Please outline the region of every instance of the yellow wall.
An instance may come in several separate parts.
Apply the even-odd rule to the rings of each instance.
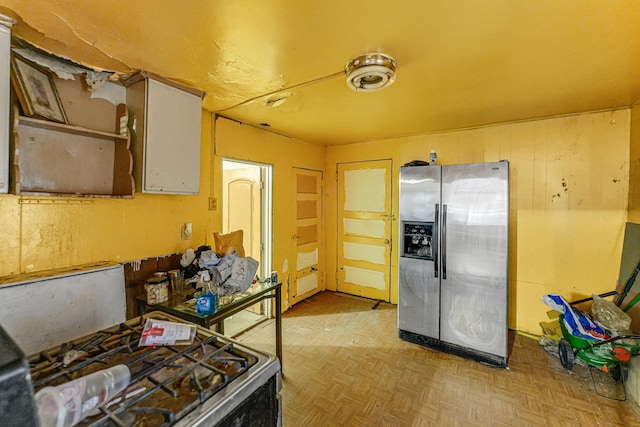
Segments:
[[[629,159],[630,109],[500,125],[471,130],[398,138],[354,145],[328,147],[326,173],[332,177],[338,163],[386,158],[393,158],[394,212],[398,218],[397,181],[400,165],[415,159],[427,160],[430,149],[436,149],[442,164],[453,164],[505,160],[510,160],[511,190],[509,301],[509,328],[540,334],[539,322],[545,320],[547,308],[539,301],[542,294],[556,292],[571,300],[615,289],[618,274],[625,221],[627,217]],[[328,285],[335,283],[335,264],[336,196],[335,180],[328,180],[326,189],[327,211],[327,257]],[[397,224],[394,230],[392,265],[392,301],[397,301]]]
[[[296,185],[293,167],[320,171],[324,169],[325,147],[311,144],[291,138],[279,135],[223,118],[216,118],[215,123],[214,150],[214,171],[212,178],[215,185],[214,193],[218,200],[222,200],[222,158],[237,159],[266,164],[273,166],[273,269],[278,271],[279,278],[283,283],[283,308],[287,306],[292,269],[295,263],[295,247],[293,237],[296,233],[295,225],[296,221]],[[221,214],[218,210],[215,224],[221,224]]]
[[[211,124],[211,114],[203,112],[202,122],[200,195],[195,196],[155,195],[136,193],[134,199],[28,197],[0,194],[0,276],[63,267],[108,260],[120,262],[174,253],[206,243],[212,244],[213,223],[211,214],[207,209],[210,190]],[[193,232],[191,240],[181,240],[180,229],[185,222],[193,223]]]
[[[630,157],[629,186],[629,222],[640,223],[640,104],[635,104],[631,109]]]
[[[222,210],[208,211],[208,196],[222,200],[221,158],[238,159],[273,165],[273,266],[285,284],[285,307],[295,253],[294,241],[295,197],[294,167],[324,171],[327,289],[335,289],[336,210],[336,169],[338,163],[379,159],[393,159],[393,208],[397,218],[397,178],[400,165],[415,159],[426,159],[431,149],[436,149],[443,165],[509,159],[511,167],[510,311],[509,328],[539,334],[538,322],[545,320],[547,308],[539,301],[543,293],[556,292],[573,299],[615,289],[629,196],[635,189],[629,185],[630,165],[629,140],[634,166],[639,163],[639,108],[628,109],[501,125],[471,130],[408,137],[344,146],[322,147],[221,118],[213,120],[209,113],[203,112],[201,159],[201,190],[199,196],[181,196],[136,194],[135,199],[69,199],[0,195],[0,239],[0,275],[62,267],[104,260],[124,261],[172,253],[212,242],[212,232],[220,229]],[[392,268],[392,301],[397,302],[397,231],[394,225]],[[184,222],[193,222],[194,233],[190,241],[180,240],[180,228]],[[629,214],[638,217],[637,209]]]

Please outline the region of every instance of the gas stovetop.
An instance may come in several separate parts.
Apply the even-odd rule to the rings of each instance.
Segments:
[[[130,384],[119,397],[99,407],[95,414],[84,419],[78,426],[159,426],[182,425],[213,425],[230,411],[239,402],[280,371],[279,362],[274,357],[243,346],[237,342],[198,326],[193,344],[155,347],[138,346],[145,323],[148,318],[184,323],[181,319],[159,312],[153,312],[126,322],[29,357],[30,369],[35,391],[47,386],[56,386],[94,372],[120,364],[126,364],[131,372]]]

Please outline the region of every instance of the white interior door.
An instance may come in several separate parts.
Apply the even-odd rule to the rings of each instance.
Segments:
[[[225,170],[223,177],[224,186],[226,191],[223,192],[223,233],[239,230],[243,230],[243,244],[245,255],[257,260],[262,263],[261,254],[261,208],[262,204],[261,189],[261,171],[259,166],[244,165],[244,167]]]

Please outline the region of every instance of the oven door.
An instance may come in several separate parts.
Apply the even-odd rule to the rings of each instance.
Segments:
[[[214,427],[235,427],[240,426],[263,427],[282,427],[282,410],[280,394],[281,386],[281,377],[279,372],[272,375],[265,372],[264,377],[271,375],[265,382],[265,378],[254,377],[242,382],[235,390],[223,390],[207,401],[177,425],[183,426]]]
[[[34,391],[29,368],[29,364],[22,351],[5,330],[0,325],[0,426],[11,427],[34,426],[38,425],[34,397]]]

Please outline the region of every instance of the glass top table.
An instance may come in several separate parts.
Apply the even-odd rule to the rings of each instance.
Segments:
[[[266,282],[262,283],[258,282],[252,285],[244,292],[218,298],[218,310],[213,314],[209,315],[196,313],[196,302],[193,292],[182,295],[173,295],[170,291],[168,300],[162,303],[151,305],[147,304],[147,296],[144,294],[136,297],[139,315],[149,311],[156,310],[171,314],[182,319],[202,326],[206,328],[216,325],[218,332],[224,334],[224,319],[249,307],[258,302],[268,299],[275,299],[276,353],[282,367],[282,341],[281,318],[281,282],[276,283]]]

